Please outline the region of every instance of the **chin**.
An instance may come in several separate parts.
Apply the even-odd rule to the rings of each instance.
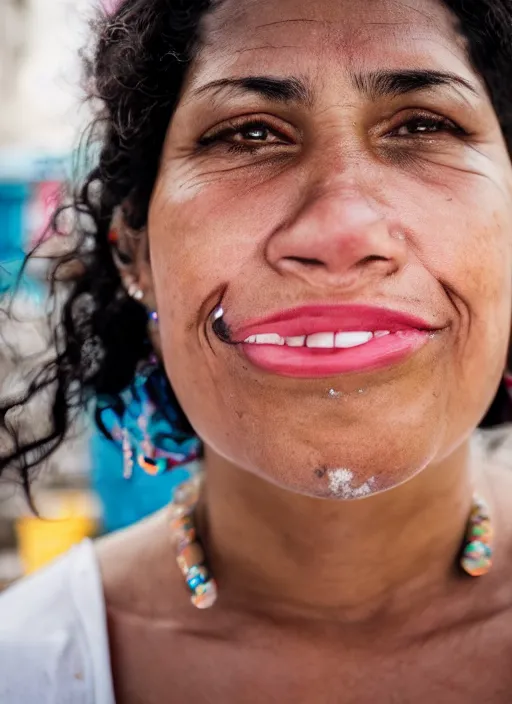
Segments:
[[[406,443],[404,438],[389,438],[386,447],[368,443],[357,451],[348,444],[343,448],[338,445],[329,451],[302,447],[296,442],[294,451],[266,453],[264,457],[256,457],[244,467],[262,478],[286,490],[315,498],[351,501],[360,501],[394,489],[411,480],[437,459],[439,446],[433,442],[431,437],[415,444],[409,436]],[[367,437],[373,437],[370,431]]]

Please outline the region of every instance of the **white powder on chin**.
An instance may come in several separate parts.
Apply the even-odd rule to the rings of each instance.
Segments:
[[[343,469],[328,470],[329,480],[329,489],[333,495],[346,499],[355,499],[370,495],[374,492],[375,478],[372,477],[362,484],[358,486],[353,486],[354,474],[350,469],[341,468]]]

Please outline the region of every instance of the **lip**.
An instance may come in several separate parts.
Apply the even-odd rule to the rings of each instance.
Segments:
[[[291,309],[250,321],[232,331],[233,337],[241,351],[252,364],[268,372],[284,376],[303,378],[319,378],[379,370],[402,362],[426,345],[442,328],[412,314],[386,308],[364,305],[315,305]],[[365,331],[372,332],[389,331],[389,335],[374,338],[369,342],[360,346],[344,349],[326,349],[245,343],[244,340],[253,335],[275,333],[283,337],[301,336],[324,332],[342,332],[346,331]]]
[[[414,315],[408,313],[385,308],[365,305],[346,305],[330,306],[311,305],[286,310],[261,318],[250,321],[232,331],[233,337],[237,342],[242,342],[250,336],[257,334],[276,333],[284,337],[306,335],[329,331],[373,331],[388,330],[393,333],[403,330],[420,330],[430,332],[434,332],[440,328]]]

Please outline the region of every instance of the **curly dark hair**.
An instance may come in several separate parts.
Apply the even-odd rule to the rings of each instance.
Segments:
[[[128,226],[135,231],[144,228],[165,137],[188,67],[201,43],[201,19],[223,0],[124,0],[113,15],[101,17],[94,26],[96,41],[92,57],[86,64],[91,93],[100,107],[92,131],[100,140],[101,147],[97,163],[75,196],[72,208],[77,215],[75,227],[80,240],[75,253],[62,259],[63,264],[73,256],[81,258],[84,271],[73,284],[54,333],[55,353],[51,361],[41,365],[25,393],[14,398],[0,400],[0,430],[7,431],[12,440],[3,455],[0,446],[0,474],[8,467],[16,467],[28,488],[30,469],[39,464],[53,452],[63,440],[76,413],[101,394],[118,395],[133,379],[137,365],[150,351],[146,314],[142,306],[125,294],[112,254],[108,234],[114,210],[122,205]],[[510,152],[512,147],[512,0],[443,0],[458,18],[462,34],[467,38],[469,54],[475,68],[485,80]],[[51,426],[40,438],[20,439],[13,416],[41,392],[51,393]],[[481,425],[486,426],[499,424],[510,418],[508,395],[502,386]],[[102,351],[100,356],[90,353],[99,345]],[[54,220],[54,230],[59,231],[59,215]],[[55,279],[50,290],[55,295]]]

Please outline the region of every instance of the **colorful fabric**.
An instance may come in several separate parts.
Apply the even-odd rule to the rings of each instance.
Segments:
[[[200,456],[201,444],[197,437],[181,429],[179,416],[169,399],[169,384],[159,364],[154,360],[140,368],[132,385],[118,396],[101,396],[98,401],[96,417],[101,428],[122,450],[124,457],[124,472],[126,479],[130,478],[136,465],[151,475],[158,475],[195,460]]]

